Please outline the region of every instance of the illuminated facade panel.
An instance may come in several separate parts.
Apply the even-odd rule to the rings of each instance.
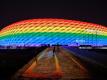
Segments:
[[[14,45],[19,46],[26,46],[24,45],[30,46],[34,46],[44,44],[48,44],[53,45],[53,44],[70,45],[74,46],[81,45],[90,45],[94,46],[107,45],[107,27],[95,24],[84,22],[72,20],[60,19],[29,19],[31,20],[26,20],[18,22],[15,23],[8,26],[4,28],[0,31],[0,45],[6,46],[10,46]]]

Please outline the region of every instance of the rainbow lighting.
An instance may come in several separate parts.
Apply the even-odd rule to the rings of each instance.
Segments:
[[[73,20],[59,19],[52,19],[48,18],[50,19],[34,19],[26,20],[14,23],[6,27],[1,30],[0,31],[0,45],[5,46],[26,46],[35,46],[43,44],[48,44],[52,45],[56,44],[67,45],[77,46],[78,45],[87,45],[98,46],[107,45],[107,27],[101,25],[90,23],[78,21]]]

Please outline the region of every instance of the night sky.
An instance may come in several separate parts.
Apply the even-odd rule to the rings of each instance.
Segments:
[[[29,0],[30,1],[25,0],[27,1],[14,1],[16,0],[12,1],[9,0],[5,1],[1,1],[0,4],[0,29],[1,29],[6,26],[12,23],[22,20],[36,18],[59,18],[70,19],[83,21],[95,23],[107,26],[107,7],[106,2],[95,0],[97,1],[93,0],[92,1],[90,0],[78,0],[76,1],[70,0],[70,2],[67,2],[67,0],[63,1],[64,0],[60,1],[59,0],[55,1],[51,1],[53,0],[48,1],[44,0],[38,1],[37,0],[33,1]]]

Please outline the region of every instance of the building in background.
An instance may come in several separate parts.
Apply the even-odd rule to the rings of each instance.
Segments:
[[[7,26],[0,31],[0,46],[32,46],[49,45],[57,45],[55,44],[64,45],[76,46],[83,45],[100,46],[107,45],[107,27],[104,26],[91,23],[84,22],[72,20],[60,19],[52,19],[49,18],[45,19],[34,19],[26,20],[14,23],[8,26]]]

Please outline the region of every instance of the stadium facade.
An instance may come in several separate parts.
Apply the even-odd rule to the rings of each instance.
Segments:
[[[78,21],[73,20],[59,19],[29,19],[31,20],[26,20],[14,23],[8,26],[7,26],[1,30],[0,31],[0,45],[3,46],[35,46],[45,44],[55,45],[56,44],[67,45],[76,46],[81,45],[85,45],[100,46],[107,45],[107,27],[101,25],[90,23]]]

